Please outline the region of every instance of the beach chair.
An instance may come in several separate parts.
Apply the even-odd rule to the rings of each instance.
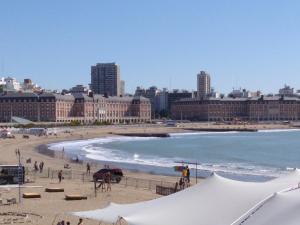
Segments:
[[[87,200],[87,196],[77,195],[65,195],[65,200],[69,201],[78,200]]]
[[[52,193],[57,192],[64,192],[64,188],[57,188],[53,187],[55,188],[46,188],[45,191],[46,192]]]
[[[37,198],[41,198],[41,194],[37,193],[23,193],[23,198],[30,199]]]

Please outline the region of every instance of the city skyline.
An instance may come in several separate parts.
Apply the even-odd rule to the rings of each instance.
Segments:
[[[300,89],[300,66],[298,62],[300,52],[299,37],[300,18],[298,14],[300,3],[293,1],[283,3],[271,1],[258,1],[244,2],[234,1],[229,4],[220,1],[218,4],[205,2],[191,1],[187,4],[177,1],[156,1],[141,3],[137,1],[119,2],[102,2],[92,1],[90,5],[82,1],[75,1],[72,5],[57,1],[40,4],[36,1],[17,2],[7,1],[1,3],[0,24],[0,77],[12,76],[20,80],[28,77],[46,89],[58,89],[69,88],[79,84],[90,84],[90,65],[100,62],[117,62],[120,66],[122,79],[126,81],[126,92],[133,93],[137,86],[149,87],[154,85],[163,88],[197,90],[195,75],[202,70],[207,71],[213,78],[211,86],[223,93],[228,93],[234,88],[240,87],[251,90],[261,90],[265,93],[276,93],[285,84]]]
[[[0,77],[0,86],[2,91],[15,92],[34,92],[61,93],[66,94],[71,93],[82,92],[86,93],[90,91],[96,94],[101,94],[91,88],[92,83],[86,84],[77,84],[72,87],[65,87],[61,89],[47,89],[46,87],[42,87],[32,82],[31,78],[25,78],[23,83],[18,80],[12,76],[6,77]],[[208,74],[209,79],[207,87],[201,87],[206,90],[206,94],[204,96],[219,98],[222,96],[234,97],[242,93],[253,93],[270,96],[275,95],[286,95],[287,92],[290,95],[300,95],[300,88],[291,86],[285,83],[277,90],[273,92],[266,93],[259,89],[253,90],[248,89],[244,87],[234,87],[226,93],[225,92],[221,92],[214,87],[210,86],[211,80],[210,75]],[[166,87],[160,87],[156,85],[153,85],[146,87],[142,85],[137,86],[133,92],[125,92],[125,81],[120,79],[119,82],[119,95],[113,94],[112,95],[104,92],[102,94],[103,96],[107,94],[113,96],[118,96],[135,95],[137,90],[148,90],[154,88],[158,91],[166,91],[171,93],[184,92],[188,92],[193,93],[199,97],[199,88],[198,86],[196,90],[194,89],[177,88],[169,89]],[[207,71],[200,71],[200,73],[196,75],[196,85],[199,85],[199,75]],[[97,65],[102,64],[116,64],[114,63],[97,63]],[[4,86],[9,85],[9,90]],[[30,82],[29,86],[25,82]],[[16,82],[13,84],[9,82]],[[8,83],[5,82],[8,81]]]

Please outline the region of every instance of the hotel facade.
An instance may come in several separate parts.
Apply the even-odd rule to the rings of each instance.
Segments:
[[[79,121],[85,124],[90,124],[95,122],[124,123],[143,123],[151,120],[151,105],[149,100],[142,97],[104,97],[100,95],[89,95],[80,93],[71,95],[65,95],[49,93],[38,94],[30,93],[8,93],[0,95],[0,122],[11,122],[13,117],[20,117],[35,122],[59,122],[61,123],[75,121]]]
[[[263,97],[251,98],[210,98],[202,100],[197,98],[183,99],[174,103],[171,108],[172,118],[177,120],[208,121],[230,121],[234,120],[253,121],[293,121],[300,120],[300,98],[282,97],[277,96],[273,97]]]

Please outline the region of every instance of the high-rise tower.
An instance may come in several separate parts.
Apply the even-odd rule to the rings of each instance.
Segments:
[[[96,94],[100,94],[110,96],[120,96],[121,92],[120,77],[120,70],[119,65],[118,65],[114,63],[99,63],[94,66],[91,67],[91,90]]]
[[[210,75],[204,71],[200,71],[199,75],[198,73],[197,76],[197,92],[198,98],[206,98],[210,92],[211,88],[211,82]]]

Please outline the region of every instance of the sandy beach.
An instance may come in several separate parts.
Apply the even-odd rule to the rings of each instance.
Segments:
[[[22,199],[21,203],[8,206],[0,206],[0,213],[13,212],[18,212],[33,213],[25,224],[42,224],[46,225],[54,224],[63,219],[72,223],[70,224],[77,224],[78,219],[65,213],[75,211],[91,210],[104,207],[111,202],[122,203],[128,203],[148,200],[160,197],[153,189],[140,187],[126,186],[122,183],[112,185],[112,191],[108,192],[103,192],[99,191],[95,197],[93,183],[88,178],[83,180],[78,177],[74,179],[65,179],[59,184],[56,176],[52,177],[41,176],[31,173],[27,178],[34,182],[26,185],[39,186],[43,186],[40,188],[22,188],[22,193],[27,192],[36,192],[41,194],[41,199]],[[40,137],[30,135],[30,139],[24,139],[21,134],[17,134],[15,139],[0,139],[0,164],[17,164],[17,157],[15,153],[16,148],[20,150],[22,164],[32,169],[35,161],[45,163],[45,172],[49,167],[51,170],[62,170],[66,160],[58,157],[55,158],[40,154],[36,150],[37,146],[55,142],[70,140],[87,139],[99,137],[111,136],[120,133],[165,133],[186,132],[188,128],[204,128],[209,125],[200,123],[190,124],[182,124],[177,127],[167,127],[160,125],[113,126],[101,127],[83,127],[71,128],[71,133],[59,132],[56,136],[52,135],[47,137],[44,136]],[[126,171],[125,176],[131,178],[150,180],[161,182],[175,183],[178,178],[174,177]],[[208,127],[223,128],[242,128],[246,127],[250,129],[288,129],[290,125],[262,124],[257,125],[210,125]],[[18,189],[0,189],[2,199],[14,197],[18,199]],[[64,201],[65,194],[81,194],[87,196],[88,200],[74,201]],[[70,163],[71,169],[79,174],[85,173],[86,166],[83,164]],[[64,193],[47,193],[43,190],[47,187],[58,187],[66,189]],[[99,221],[86,220],[84,224],[92,225],[99,224]],[[96,170],[101,168],[101,165],[92,165],[92,173]],[[31,158],[31,164],[26,163],[27,158]],[[0,225],[1,223],[1,214],[0,216]]]

